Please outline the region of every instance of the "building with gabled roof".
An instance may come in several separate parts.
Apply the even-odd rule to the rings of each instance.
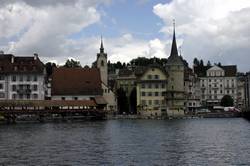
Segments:
[[[52,87],[51,91],[52,99],[66,99],[64,100],[70,99],[74,100],[85,99],[92,97],[98,96],[102,96],[103,93],[101,79],[99,70],[95,68],[74,68],[58,67],[60,68],[55,68],[52,74],[51,79],[52,77],[51,87]]]
[[[198,75],[200,80],[201,94],[201,101],[203,106],[208,107],[212,109],[215,106],[219,106],[222,98],[226,95],[230,95],[234,100],[236,106],[238,97],[237,96],[238,87],[237,76],[237,68],[235,65],[223,66],[215,65],[213,66],[204,66],[204,69],[198,69],[194,66],[194,72]]]
[[[34,54],[34,56],[20,57],[15,56],[11,54],[5,54],[1,51],[0,58],[0,100],[43,100],[45,97],[46,86],[45,85],[45,79],[46,73],[44,64],[39,60],[38,54]]]
[[[140,76],[137,77],[136,85],[137,97],[137,103],[138,113],[144,116],[158,116],[167,115],[167,110],[168,110],[165,98],[166,89],[168,80],[168,74],[167,74],[165,69],[158,65],[149,65]]]
[[[103,96],[104,92],[103,91],[101,78],[99,69],[95,68],[74,68],[60,67],[54,69],[52,74],[51,77],[51,99],[54,100],[82,100],[80,101],[87,100],[94,100],[98,105],[102,105],[105,107],[107,104],[107,102]]]

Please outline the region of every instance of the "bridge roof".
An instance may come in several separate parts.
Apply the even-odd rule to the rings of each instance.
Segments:
[[[65,106],[86,106],[93,107],[97,106],[97,103],[93,100],[2,100],[1,102],[0,100],[0,105],[4,107],[51,107],[56,106],[54,107]]]

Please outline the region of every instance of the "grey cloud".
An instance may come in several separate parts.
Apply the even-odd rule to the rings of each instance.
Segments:
[[[213,0],[204,2],[199,2],[195,0],[191,0],[175,1],[175,0],[170,3],[155,5],[154,10],[155,14],[161,18],[165,24],[162,28],[162,32],[168,36],[172,28],[171,22],[173,18],[177,18],[176,34],[182,34],[177,37],[184,40],[182,46],[183,56],[191,65],[195,57],[201,58],[206,61],[218,62],[222,62],[222,64],[237,64],[239,71],[246,71],[250,70],[249,63],[250,59],[249,55],[250,51],[249,42],[250,44],[250,30],[249,32],[250,22],[249,18],[250,14],[250,2],[245,0],[233,1],[235,0]],[[211,11],[209,12],[203,12],[205,11]]]

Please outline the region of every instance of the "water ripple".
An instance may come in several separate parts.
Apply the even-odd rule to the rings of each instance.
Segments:
[[[230,165],[250,165],[250,129],[248,120],[240,119],[206,119],[184,120],[173,120],[169,121],[157,120],[120,120],[68,123],[27,124],[9,125],[0,125],[0,165],[144,165],[153,165],[157,166],[168,165]]]

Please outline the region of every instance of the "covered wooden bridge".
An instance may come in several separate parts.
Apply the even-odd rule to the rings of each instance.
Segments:
[[[63,119],[70,117],[89,117],[95,119],[102,119],[106,116],[106,112],[103,108],[107,105],[105,101],[99,99],[95,100],[91,100],[6,100],[0,101],[0,116],[4,117],[5,120],[10,123],[13,122],[13,123],[21,116],[28,116],[37,117],[37,120],[42,121],[46,119],[51,119],[55,117]]]

